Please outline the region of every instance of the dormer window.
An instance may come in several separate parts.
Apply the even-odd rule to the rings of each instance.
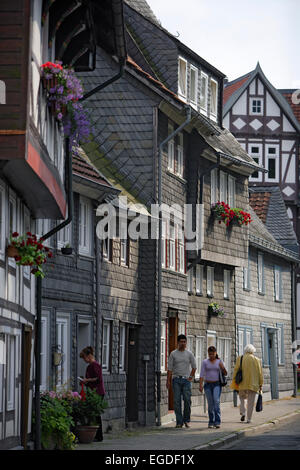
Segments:
[[[263,113],[263,100],[260,98],[250,98],[250,114],[253,115],[262,115]]]
[[[190,102],[193,107],[197,108],[197,89],[198,75],[198,71],[195,67],[191,65],[190,68]]]
[[[218,87],[218,83],[213,79],[211,79],[210,82],[211,93],[210,106],[210,117],[214,120],[216,120],[217,116],[217,105]]]
[[[208,94],[208,76],[203,72],[201,72],[200,81],[200,104],[201,112],[205,114],[207,114]]]
[[[186,100],[187,96],[187,61],[179,56],[178,71],[178,95]]]

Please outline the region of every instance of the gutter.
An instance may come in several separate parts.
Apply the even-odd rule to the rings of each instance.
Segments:
[[[161,318],[162,296],[162,252],[161,248],[162,232],[162,216],[161,212],[162,198],[162,154],[164,146],[171,140],[189,124],[192,117],[191,108],[189,105],[186,109],[187,112],[186,119],[178,128],[159,144],[158,153],[158,194],[159,216],[159,227],[158,250],[158,266],[157,270],[158,274],[157,293],[157,312],[156,316],[157,328],[156,340],[157,344],[156,360],[157,396],[156,425],[161,426],[161,412],[160,408],[161,404],[161,366],[160,362],[161,352]]]
[[[37,279],[36,326],[35,365],[36,363],[35,384],[35,422],[36,426],[35,431],[35,450],[41,450],[41,437],[40,392],[41,370],[41,325],[42,303],[42,278],[38,277]],[[72,150],[72,146],[68,137],[65,139],[66,165],[68,200],[68,218],[60,224],[41,237],[44,241],[50,237],[72,222],[73,218],[73,191]],[[97,92],[105,88],[123,76],[126,58],[124,57],[120,59],[119,68],[119,72],[114,76],[85,94],[80,100],[82,102]],[[97,324],[99,324],[99,319],[97,315]],[[97,342],[98,345],[98,338],[96,338]],[[99,315],[100,313],[98,308]]]

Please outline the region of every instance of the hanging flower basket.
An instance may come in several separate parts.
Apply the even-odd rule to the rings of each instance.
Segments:
[[[252,222],[251,215],[239,208],[230,208],[230,206],[223,201],[217,203],[213,205],[211,209],[214,216],[219,222],[219,224],[224,223],[228,227],[232,223],[236,223],[240,226],[243,225],[247,225]]]
[[[218,303],[214,302],[208,305],[208,314],[213,316],[224,317],[222,318],[226,317],[226,314],[223,307],[220,307]]]
[[[44,246],[41,239],[37,239],[36,235],[31,234],[31,232],[27,232],[26,235],[20,235],[15,231],[10,238],[10,244],[7,248],[7,256],[15,259],[17,265],[22,266],[32,266],[31,273],[38,277],[44,277],[45,275],[42,268],[43,264],[46,263],[47,259],[53,257],[52,253],[49,248]]]
[[[76,145],[87,141],[91,132],[89,119],[80,101],[83,96],[83,87],[81,81],[77,78],[73,69],[68,67],[64,67],[59,63],[47,62],[41,66],[41,77],[44,89],[46,90],[48,103],[51,113],[59,122],[62,122],[65,136],[70,138],[70,143],[75,142]]]

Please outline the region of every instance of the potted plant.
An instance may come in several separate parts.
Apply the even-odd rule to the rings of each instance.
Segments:
[[[62,254],[67,255],[71,255],[72,253],[72,248],[68,242],[62,249],[61,247],[61,250]]]
[[[43,278],[45,275],[42,268],[43,264],[46,263],[47,259],[53,257],[52,253],[49,248],[43,245],[43,238],[37,239],[37,236],[28,231],[25,235],[19,235],[19,232],[13,232],[10,238],[10,244],[7,248],[7,256],[15,259],[17,265],[22,266],[32,266],[31,273],[37,277],[39,276]]]
[[[219,224],[224,223],[228,227],[231,222],[236,222],[239,226],[243,225],[247,225],[252,222],[251,215],[239,208],[230,208],[230,206],[223,201],[222,202],[218,202],[211,207],[212,212],[217,220],[219,221]]]
[[[76,425],[76,433],[81,443],[89,443],[93,441],[95,437],[99,425],[98,423],[99,417],[107,407],[107,403],[101,395],[97,394],[95,390],[87,388],[85,395],[81,400],[73,403],[73,418]]]
[[[83,96],[83,87],[81,82],[75,74],[72,68],[63,66],[58,61],[57,63],[47,62],[41,66],[41,76],[43,85],[47,93],[47,99],[51,112],[58,121],[62,122],[65,136],[70,138],[71,144],[74,140],[77,145],[81,142],[87,141],[90,133],[90,125],[88,116],[80,100]]]
[[[41,395],[41,404],[40,408],[41,418],[41,440],[42,448],[46,450],[53,450],[57,449],[62,450],[71,450],[75,449],[75,435],[70,430],[71,426],[73,426],[72,411],[72,407],[71,402],[80,400],[79,394],[76,395],[71,392],[66,396],[60,395],[55,392],[46,392]]]
[[[225,317],[226,315],[223,307],[220,307],[218,303],[217,302],[213,302],[208,305],[208,314],[211,315],[215,315],[219,317]]]

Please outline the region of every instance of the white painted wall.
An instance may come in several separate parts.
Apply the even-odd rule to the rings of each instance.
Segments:
[[[245,91],[238,100],[235,104],[232,109],[232,114],[237,115],[246,115],[247,113],[247,94],[246,89]]]
[[[269,116],[279,117],[280,115],[280,109],[278,105],[275,102],[269,93],[267,91],[266,96],[266,115]]]

